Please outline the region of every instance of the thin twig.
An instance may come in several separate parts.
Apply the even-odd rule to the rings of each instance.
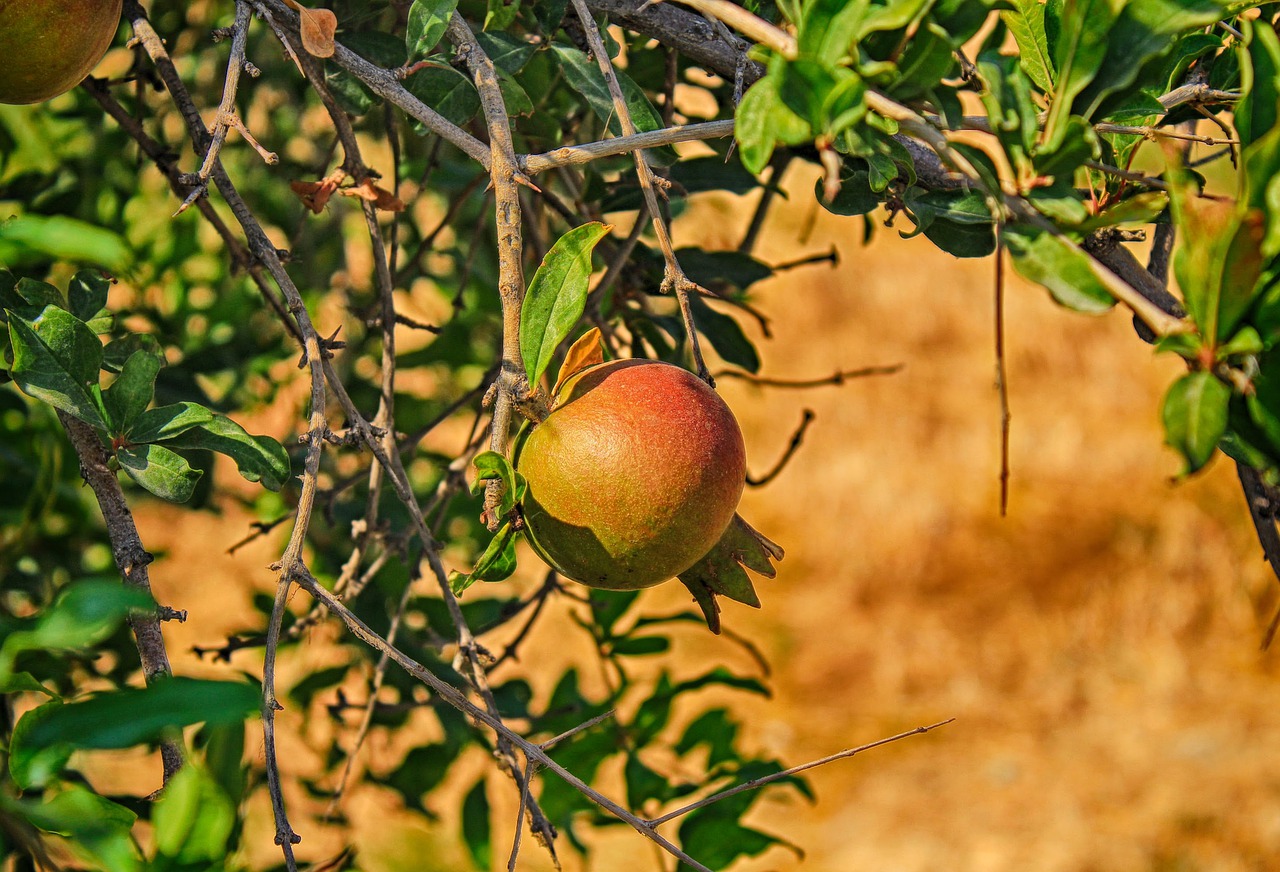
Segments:
[[[183,180],[195,186],[174,215],[181,214],[199,197],[207,191],[208,182],[230,129],[237,129],[269,166],[278,162],[278,156],[273,152],[264,149],[250,133],[236,111],[235,102],[241,72],[246,64],[245,54],[251,11],[248,3],[243,0],[237,0],[235,20],[232,29],[232,42],[222,99],[216,115],[211,138],[201,167],[195,176]]]
[[[927,726],[923,726],[853,748],[848,749],[822,758],[749,781],[721,791],[655,818],[645,821],[650,827],[655,827],[693,811],[705,807],[742,792],[756,789],[773,782],[840,760],[849,758],[863,752],[913,736],[922,734],[954,722],[954,717]]]
[[[715,378],[734,378],[762,386],[800,389],[842,385],[849,380],[875,376],[895,374],[904,368],[904,363],[881,366],[872,366],[858,369],[837,371],[831,376],[812,379],[784,379],[759,376],[739,370],[726,369],[715,372]]]
[[[994,319],[996,384],[1000,406],[1000,491],[999,504],[1001,517],[1007,516],[1010,472],[1009,453],[1011,415],[1010,410],[1005,350],[1004,302],[1005,294],[1004,250],[1003,244],[998,242],[995,253]]]
[[[815,417],[815,413],[809,409],[803,409],[801,423],[792,436],[782,456],[768,473],[758,478],[751,476],[749,472],[746,476],[746,485],[753,487],[761,487],[773,480],[786,466],[802,443],[805,433]]]
[[[633,153],[638,150],[671,145],[684,142],[701,141],[732,136],[734,132],[734,120],[728,119],[715,121],[665,127],[659,130],[640,132],[595,142],[561,147],[547,152],[523,156],[518,159],[519,164],[526,173],[537,174],[553,168],[586,164],[599,159]]]

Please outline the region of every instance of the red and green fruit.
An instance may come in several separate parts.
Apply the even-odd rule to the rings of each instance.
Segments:
[[[673,365],[641,360],[618,360],[590,367],[572,376],[559,391],[559,402],[547,418],[530,432],[517,457],[517,468],[527,481],[523,520],[536,550],[565,576],[594,587],[626,591],[652,586],[686,571],[716,545],[732,521],[745,484],[745,450],[741,430],[725,402],[694,374]]]
[[[20,104],[40,102],[61,94],[78,84],[100,61],[115,36],[120,19],[123,0],[0,0],[0,102]]]

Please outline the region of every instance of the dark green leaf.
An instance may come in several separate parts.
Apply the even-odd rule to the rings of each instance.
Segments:
[[[753,344],[747,338],[736,320],[713,309],[699,297],[690,295],[690,305],[694,321],[699,332],[705,336],[720,357],[726,362],[752,373],[758,372],[760,365],[759,356]]]
[[[64,309],[50,304],[33,318],[11,312],[9,327],[14,359],[10,374],[24,392],[84,421],[97,428],[106,429],[107,425],[96,391],[103,352],[102,344],[83,322]]]
[[[1038,228],[1018,225],[1004,227],[1001,234],[1003,243],[1009,252],[1015,270],[1025,278],[1047,288],[1057,302],[1076,311],[1099,314],[1110,309],[1115,301],[1093,271],[1088,255],[1064,238]]]
[[[364,31],[360,32],[343,33],[341,41],[344,46],[369,61],[385,69],[395,69],[405,65],[407,58],[405,41],[390,34],[377,31]],[[326,83],[341,106],[347,111],[355,115],[363,115],[380,102],[381,98],[377,97],[355,77],[329,61],[326,65]]]
[[[155,443],[120,448],[115,454],[121,467],[137,484],[158,497],[173,502],[184,502],[190,498],[202,474],[201,470],[193,469],[184,458],[164,446]]]
[[[205,449],[221,453],[234,460],[240,473],[248,481],[259,481],[269,490],[278,491],[288,479],[290,472],[289,458],[282,445],[269,436],[252,436],[228,417],[215,413],[212,422],[195,426],[166,441],[168,447],[183,449]]]
[[[21,278],[15,285],[14,290],[26,306],[41,309],[47,306],[53,306],[66,309],[67,304],[61,292],[54,286],[48,283],[28,278]]]
[[[158,341],[151,334],[129,334],[118,339],[113,340],[107,343],[103,350],[102,368],[108,372],[119,373],[130,356],[141,349],[162,357],[162,351]]]
[[[126,431],[131,443],[147,443],[163,441],[179,435],[196,426],[204,425],[213,421],[214,413],[199,404],[185,401],[144,411]]]
[[[517,565],[516,548],[517,535],[509,522],[503,524],[493,536],[470,574],[465,576],[457,575],[451,581],[451,586],[455,595],[460,595],[476,581],[499,582],[510,577]]]
[[[829,202],[822,197],[822,180],[815,181],[815,199],[826,209],[834,214],[846,216],[863,215],[873,210],[880,204],[881,200],[870,188],[869,170],[852,168],[847,162],[841,172],[841,187],[836,196]]]
[[[115,380],[103,393],[103,402],[115,432],[127,432],[133,423],[146,409],[154,395],[156,378],[163,364],[163,359],[152,352],[140,350],[129,357]]]
[[[1186,462],[1185,474],[1193,473],[1205,465],[1212,456],[1226,430],[1231,389],[1209,372],[1202,371],[1187,374],[1174,383],[1166,395],[1162,407],[1162,418],[1166,433],[1166,442],[1181,453]]]
[[[612,653],[621,656],[645,656],[667,652],[670,648],[670,640],[662,636],[646,636],[644,637],[627,637],[619,639],[612,645]]]
[[[667,779],[643,763],[635,753],[628,753],[624,767],[624,774],[628,809],[641,810],[647,801],[654,799],[665,800],[671,792]]]
[[[584,310],[592,267],[592,252],[599,241],[610,232],[611,226],[592,222],[568,231],[548,251],[529,285],[521,312],[520,345],[530,386],[536,386],[548,366],[557,347],[568,336]]]
[[[476,38],[490,59],[499,70],[511,75],[519,73],[525,66],[538,48],[538,46],[510,34],[499,32],[481,32],[476,34]]]
[[[739,728],[737,723],[732,720],[727,709],[717,708],[705,712],[689,724],[675,748],[677,754],[685,754],[700,745],[705,745],[708,749],[707,767],[711,768],[721,763],[732,760],[737,756],[734,746]]]
[[[81,270],[72,277],[68,286],[68,298],[70,311],[82,320],[89,321],[106,306],[111,282],[96,270]]]
[[[414,0],[409,12],[406,30],[406,42],[407,54],[410,59],[426,57],[444,35],[457,4],[457,0]]]
[[[615,136],[621,135],[622,131],[607,84],[597,62],[578,49],[559,43],[553,43],[551,47],[563,66],[566,74],[566,83],[585,98],[600,119],[606,122],[611,133]],[[614,70],[633,123],[638,132],[645,132],[659,129],[663,126],[659,115],[643,92],[630,77],[620,70]]]
[[[462,811],[462,833],[470,855],[477,869],[490,870],[492,856],[490,814],[483,777],[468,792],[463,802]]]
[[[247,683],[171,677],[160,680],[145,688],[128,688],[100,693],[85,700],[61,705],[37,722],[26,737],[32,747],[48,747],[60,744],[87,749],[127,748],[155,740],[166,730],[198,723],[238,723],[260,709],[261,699],[259,688]]]
[[[454,124],[464,126],[474,117],[480,108],[480,101],[474,83],[461,73],[444,63],[441,57],[442,64],[424,68],[414,73],[403,82],[407,90]],[[415,129],[424,134],[426,129],[415,121]]]

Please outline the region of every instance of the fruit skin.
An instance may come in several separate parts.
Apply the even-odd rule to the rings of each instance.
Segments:
[[[618,360],[588,368],[570,378],[560,391],[562,399],[548,417],[531,431],[517,458],[517,468],[529,485],[522,507],[529,536],[544,558],[566,576],[593,587],[627,591],[652,586],[684,572],[714,547],[733,519],[746,479],[745,448],[735,417],[720,397],[692,373],[668,364],[639,360]]]
[[[0,102],[19,104],[40,102],[61,94],[78,84],[99,62],[115,36],[121,15],[122,0],[0,0]]]

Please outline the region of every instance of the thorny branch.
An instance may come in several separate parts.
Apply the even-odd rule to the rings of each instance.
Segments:
[[[95,430],[75,417],[59,411],[58,416],[78,457],[82,476],[93,492],[103,516],[114,558],[124,584],[152,596],[148,567],[153,558],[144,548],[115,471],[108,466],[110,456]],[[160,624],[160,614],[135,612],[128,617],[147,684],[172,673]],[[160,744],[164,783],[183,766],[183,754],[181,741],[166,737]]]

